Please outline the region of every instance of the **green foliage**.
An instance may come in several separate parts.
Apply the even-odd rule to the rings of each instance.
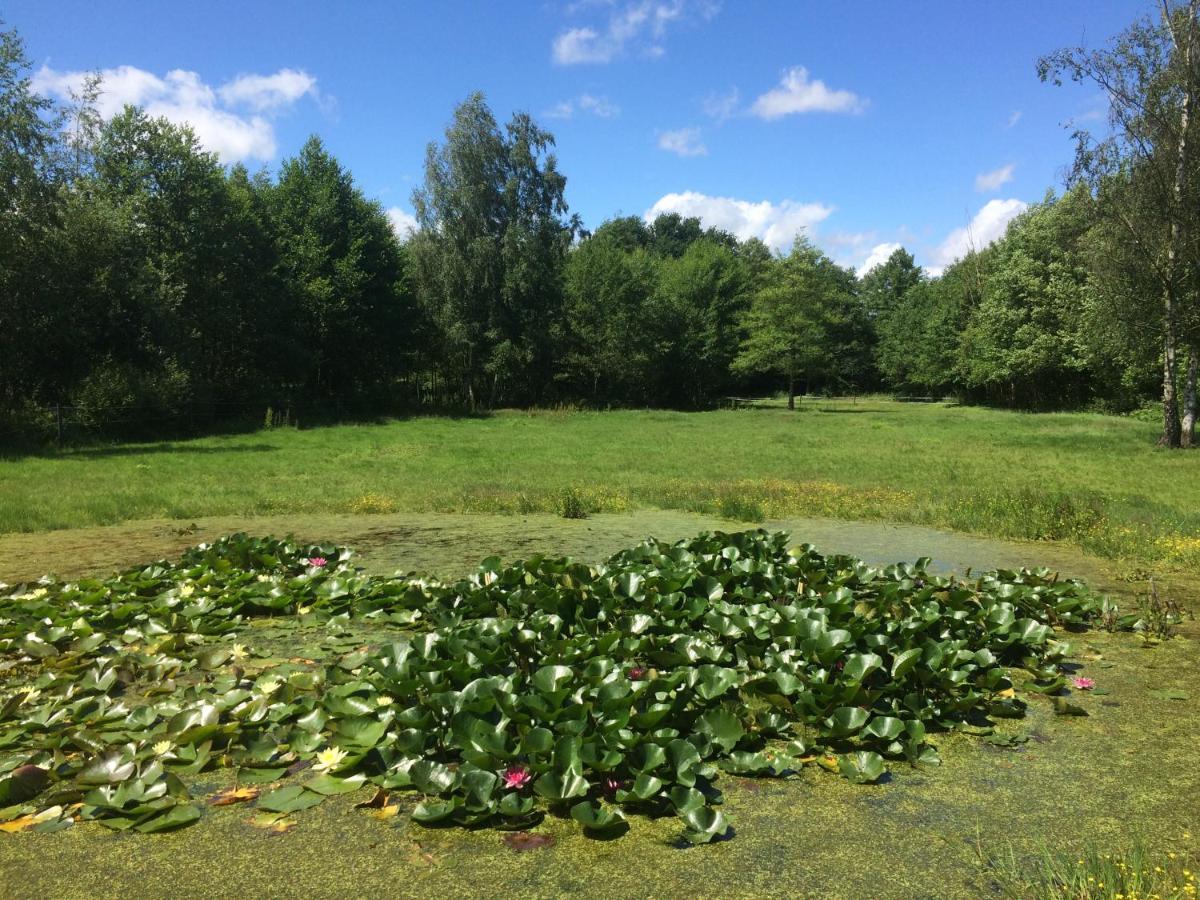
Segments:
[[[422,795],[412,817],[420,823],[522,824],[544,805],[601,834],[622,830],[625,811],[678,814],[688,841],[701,844],[727,833],[716,784],[719,770],[783,777],[817,758],[854,782],[877,782],[890,761],[937,762],[930,735],[991,715],[1020,715],[1007,668],[1052,683],[1065,650],[1052,627],[1086,625],[1100,605],[1079,583],[1059,581],[1044,571],[996,572],[968,581],[928,574],[925,561],[879,569],[845,556],[821,557],[808,545],[790,549],[783,533],[708,534],[672,545],[647,541],[596,567],[539,556],[507,567],[488,559],[471,578],[455,583],[368,576],[350,567],[350,551],[237,535],[104,581],[43,581],[0,597],[0,656],[10,673],[0,707],[0,782],[10,818],[80,802],[79,816],[115,828],[151,832],[188,825],[200,816],[185,780],[212,766],[234,766],[246,782],[283,781],[259,799],[261,809],[286,814],[320,804],[324,797],[370,785]],[[336,659],[276,661],[227,637],[264,616],[296,618],[338,632],[357,622],[385,628],[381,642],[351,644]],[[313,761],[317,775],[286,780]]]

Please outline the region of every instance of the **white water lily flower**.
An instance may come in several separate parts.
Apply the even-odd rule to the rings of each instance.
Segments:
[[[319,752],[316,757],[316,762],[314,766],[314,771],[325,773],[331,772],[341,765],[348,755],[347,752],[336,747],[331,747]]]
[[[232,658],[235,660],[241,660],[246,658],[247,654],[247,649],[245,645],[238,643],[234,643],[232,650]]]
[[[393,697],[386,695],[378,695],[375,700],[377,707],[386,707],[392,705],[395,701]]]
[[[271,576],[264,574],[258,574],[256,577],[256,581],[261,582],[269,582],[273,580]]]
[[[182,597],[189,597],[193,595],[195,591],[195,586],[189,583],[182,586],[179,590],[179,595]]]
[[[282,685],[282,681],[277,678],[268,678],[258,685],[259,690],[265,695],[269,695],[275,693]]]
[[[48,591],[45,587],[41,587],[34,590],[31,595],[31,599],[39,599],[43,598],[48,595]]]
[[[169,754],[173,755],[174,746],[172,742],[167,740],[161,740],[152,745],[153,752],[158,756],[165,756]]]

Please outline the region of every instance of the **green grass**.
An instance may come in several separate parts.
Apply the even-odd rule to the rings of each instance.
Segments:
[[[498,413],[483,419],[430,418],[299,431],[287,429],[187,441],[107,447],[0,460],[0,532],[33,532],[154,518],[408,512],[557,512],[567,491],[590,513],[659,507],[744,519],[809,516],[906,522],[1003,537],[1062,540],[1099,555],[1185,567],[1200,564],[1200,460],[1190,454],[1158,450],[1154,424],[1095,414],[1025,414],[939,404],[905,404],[876,400],[858,403],[806,401],[795,415],[778,408],[695,413],[652,411]]]

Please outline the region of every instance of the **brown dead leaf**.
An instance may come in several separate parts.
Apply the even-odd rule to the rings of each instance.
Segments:
[[[380,787],[370,800],[356,804],[354,808],[363,809],[381,809],[386,807],[389,796],[388,791]]]
[[[247,820],[251,826],[267,831],[272,836],[284,834],[295,828],[297,821],[284,813],[260,813]]]
[[[220,791],[210,797],[207,801],[209,806],[224,806],[254,800],[260,795],[261,789],[257,787],[232,787]]]
[[[24,815],[6,822],[0,823],[0,832],[10,833],[11,834],[23,831],[39,822],[33,815]]]

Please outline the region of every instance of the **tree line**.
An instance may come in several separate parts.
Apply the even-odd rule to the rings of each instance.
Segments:
[[[1196,415],[1197,339],[1200,334],[1200,163],[1194,102],[1200,90],[1200,0],[1188,0],[1135,23],[1100,52],[1071,47],[1039,61],[1042,78],[1093,81],[1110,95],[1110,129],[1101,139],[1082,131],[1068,186],[1015,218],[1002,238],[930,277],[903,248],[862,276],[836,263],[801,234],[786,255],[679,215],[613,218],[589,233],[569,211],[551,134],[522,112],[501,126],[479,93],[459,105],[443,137],[427,149],[423,183],[412,196],[418,229],[397,237],[381,204],[368,198],[317,136],[271,174],[222,165],[188,129],[130,107],[105,122],[95,114],[96,80],[69,103],[58,105],[32,91],[23,43],[14,30],[0,31],[0,434],[10,438],[44,433],[52,406],[70,406],[99,433],[142,435],[218,427],[275,409],[373,416],[440,407],[470,409],[563,403],[703,408],[733,394],[886,391],[935,395],[1018,408],[1134,408],[1156,394],[1163,400],[1164,444],[1190,444]]]

